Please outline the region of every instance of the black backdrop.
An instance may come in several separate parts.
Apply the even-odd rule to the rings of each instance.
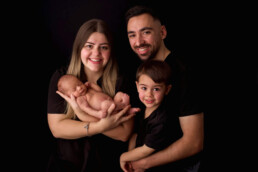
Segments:
[[[249,95],[249,90],[245,89],[245,93],[239,92],[239,80],[246,85],[251,84],[246,78],[252,76],[254,71],[257,75],[257,65],[251,64],[246,68],[245,64],[248,60],[241,61],[239,66],[232,45],[235,45],[235,23],[239,18],[238,11],[232,11],[231,4],[217,3],[203,3],[175,1],[157,0],[96,0],[92,1],[84,0],[39,0],[35,2],[9,2],[8,13],[2,16],[7,19],[2,28],[8,30],[8,38],[5,43],[6,49],[4,49],[10,62],[13,71],[11,79],[17,78],[14,85],[19,87],[19,94],[15,93],[15,97],[19,97],[17,108],[12,106],[7,108],[16,114],[14,118],[8,117],[8,125],[13,131],[9,136],[12,144],[10,149],[5,157],[12,163],[7,168],[12,169],[23,168],[28,171],[44,171],[48,157],[53,145],[53,139],[47,124],[47,97],[49,80],[55,69],[68,63],[75,35],[81,24],[85,21],[92,18],[100,18],[105,20],[110,26],[114,33],[119,64],[126,70],[130,71],[129,64],[133,64],[137,60],[130,57],[131,50],[128,43],[124,21],[124,13],[127,8],[136,4],[146,4],[158,9],[164,17],[168,32],[168,36],[165,41],[169,49],[178,49],[185,54],[186,60],[191,63],[203,74],[205,98],[205,146],[203,171],[217,171],[234,168],[236,164],[231,162],[236,159],[241,162],[249,156],[238,156],[245,151],[241,147],[233,148],[236,143],[243,142],[250,136],[242,133],[242,128],[246,128],[246,122],[243,117],[240,124],[236,123],[236,111],[240,114],[241,108],[236,101],[237,97]],[[257,98],[251,92],[254,101],[250,103],[249,107],[257,106]],[[253,110],[245,109],[246,114],[253,114]],[[247,69],[249,75],[245,75],[241,72]],[[242,117],[242,113],[238,116]],[[237,149],[237,157],[235,154]]]

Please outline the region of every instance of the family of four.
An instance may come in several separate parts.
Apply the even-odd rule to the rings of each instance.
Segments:
[[[125,171],[132,172],[153,171],[198,172],[200,165],[201,152],[203,148],[204,132],[203,120],[204,116],[198,91],[192,88],[194,80],[190,70],[175,53],[169,50],[164,43],[167,33],[166,27],[161,22],[159,17],[152,9],[142,6],[135,6],[128,10],[126,14],[127,32],[130,45],[132,49],[142,61],[137,71],[133,82],[120,74],[114,55],[113,42],[111,33],[104,21],[97,19],[86,21],[80,28],[74,41],[71,59],[68,66],[57,70],[53,75],[50,81],[48,99],[48,123],[51,131],[56,140],[56,148],[49,160],[47,171],[99,172],[108,171]],[[129,98],[137,96],[139,101],[135,102]],[[131,87],[132,83],[136,87]]]

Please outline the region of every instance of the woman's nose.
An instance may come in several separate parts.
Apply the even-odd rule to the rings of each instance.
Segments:
[[[97,47],[93,49],[92,52],[94,56],[98,56],[100,53],[99,47],[98,49]]]

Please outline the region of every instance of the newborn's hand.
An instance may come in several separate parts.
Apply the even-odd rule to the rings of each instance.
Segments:
[[[85,107],[83,106],[89,107],[89,105],[85,97],[83,96],[80,97],[79,96],[76,100],[78,104],[80,107]]]

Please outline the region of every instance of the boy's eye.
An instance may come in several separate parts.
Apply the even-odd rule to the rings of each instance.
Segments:
[[[142,90],[146,90],[148,88],[144,87],[141,87]]]
[[[154,88],[154,91],[159,91],[161,89],[159,88]]]

